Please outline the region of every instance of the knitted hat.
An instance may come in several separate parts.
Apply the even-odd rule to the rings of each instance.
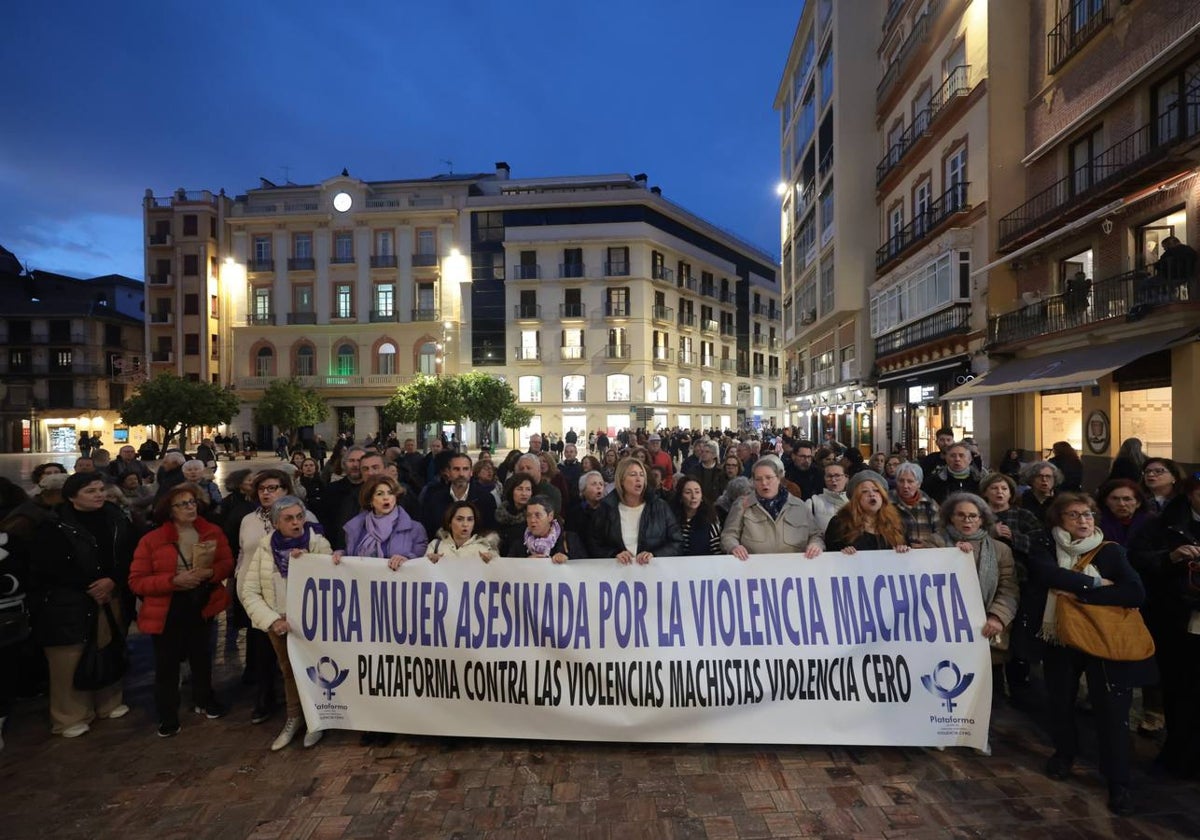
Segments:
[[[847,496],[852,496],[857,486],[866,481],[871,481],[877,484],[881,492],[886,496],[888,490],[888,486],[885,478],[877,472],[870,470],[862,470],[854,474],[850,479],[847,486]]]

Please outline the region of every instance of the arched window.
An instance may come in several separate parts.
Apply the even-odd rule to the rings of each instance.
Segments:
[[[630,376],[627,374],[609,374],[606,383],[607,400],[611,402],[628,402],[630,398]]]
[[[268,347],[261,347],[257,352],[254,360],[255,366],[255,375],[259,377],[267,377],[275,375],[274,352],[272,348]]]
[[[586,379],[583,375],[569,375],[563,377],[563,398],[564,402],[576,402],[581,403],[586,401],[585,387]]]
[[[667,377],[663,375],[653,375],[650,380],[649,388],[647,390],[647,400],[651,402],[663,402],[667,401],[667,394],[668,388]]]
[[[357,374],[357,359],[355,347],[349,343],[343,343],[337,346],[335,357],[335,375],[342,376],[348,376]]]
[[[720,388],[720,399],[722,405],[732,405],[732,386],[728,383],[721,383]]]
[[[682,403],[690,403],[692,400],[692,384],[690,378],[681,378],[678,383],[679,401]]]
[[[422,374],[431,375],[436,375],[438,371],[437,359],[438,355],[436,344],[432,342],[427,342],[421,345],[418,356],[418,372]]]
[[[518,377],[518,398],[520,402],[531,402],[540,403],[542,400],[542,384],[540,376],[532,375],[527,375]]]
[[[392,375],[396,374],[396,362],[397,350],[395,345],[390,342],[386,342],[378,347],[377,365],[377,373],[387,375]]]
[[[707,404],[712,404],[713,400],[713,395],[712,382],[709,380],[701,380],[700,385],[700,398],[702,403]]]
[[[303,377],[315,376],[315,352],[311,345],[304,344],[298,347],[296,351],[296,360],[295,375]]]

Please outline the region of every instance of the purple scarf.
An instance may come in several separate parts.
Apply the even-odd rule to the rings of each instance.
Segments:
[[[275,564],[282,577],[287,578],[288,574],[288,568],[292,549],[308,550],[312,533],[323,534],[323,529],[318,525],[310,522],[306,522],[301,536],[293,538],[284,537],[278,530],[272,532],[270,542]]]
[[[364,519],[364,529],[354,552],[355,556],[385,558],[384,550],[393,533],[399,517],[399,507],[381,517],[369,511]]]
[[[549,556],[554,546],[560,537],[562,529],[556,518],[551,524],[549,532],[545,537],[534,536],[527,528],[524,537],[524,544],[530,556]]]

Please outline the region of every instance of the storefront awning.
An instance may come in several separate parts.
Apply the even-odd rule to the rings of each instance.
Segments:
[[[950,358],[885,373],[877,377],[876,384],[881,386],[895,384],[918,384],[940,380],[952,375],[970,373],[970,358],[966,354]]]
[[[1070,350],[1009,361],[942,396],[947,400],[961,400],[1000,395],[1079,388],[1096,384],[1100,378],[1136,359],[1167,347],[1196,332],[1196,328],[1190,327],[1177,331]]]

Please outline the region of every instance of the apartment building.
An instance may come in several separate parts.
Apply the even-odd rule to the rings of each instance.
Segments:
[[[467,199],[472,215],[472,365],[497,371],[513,384],[520,402],[536,410],[533,422],[520,435],[606,428],[610,434],[629,426],[733,429],[782,422],[782,311],[773,257],[667,200],[644,176],[610,175],[510,179],[508,167],[501,164],[496,177],[476,184],[480,195]]]
[[[112,453],[122,442],[141,444],[146,431],[139,427],[130,428],[121,423],[119,409],[144,369],[143,288],[139,281],[117,275],[79,279],[42,271],[24,272],[13,255],[0,247],[0,282],[6,290],[4,311],[0,318],[0,343],[5,347],[0,357],[0,452],[77,452],[80,433],[99,436]]]
[[[974,377],[973,357],[981,351],[986,329],[987,276],[974,270],[990,262],[995,246],[990,210],[1004,185],[994,176],[1019,167],[1023,123],[1011,115],[1023,113],[1028,22],[1005,4],[946,0],[892,0],[883,14],[878,54],[882,71],[873,94],[879,150],[875,170],[875,196],[880,244],[874,254],[875,277],[869,292],[869,320],[878,394],[879,448],[903,444],[913,453],[933,447],[938,428],[953,428],[956,437],[990,437],[986,413],[977,417],[973,399],[946,399],[946,395]]]
[[[786,353],[786,392],[789,422],[814,439],[831,432],[841,441],[869,451],[876,445],[875,421],[876,391],[870,376],[873,363],[869,329],[867,289],[875,279],[875,231],[865,221],[876,216],[873,172],[863,162],[875,159],[875,131],[872,110],[863,104],[873,100],[877,74],[873,63],[864,57],[864,22],[883,19],[883,0],[847,4],[820,0],[804,4],[774,101],[781,127],[781,275]]]
[[[1070,2],[1035,0],[1029,4],[1029,56],[1021,172],[1012,174],[1026,194],[995,207],[998,257],[975,271],[990,273],[986,373],[950,393],[948,399],[987,398],[993,451],[1010,445],[1039,452],[1064,439],[1082,452],[1089,483],[1103,477],[1123,438],[1139,437],[1150,453],[1169,455],[1187,464],[1200,463],[1200,436],[1195,421],[1200,395],[1200,345],[1195,341],[1200,312],[1194,251],[1171,249],[1174,238],[1195,250],[1200,242],[1200,61],[1200,6],[1186,0],[1094,0]]]
[[[154,366],[230,384],[243,399],[243,411],[230,427],[267,444],[275,430],[253,426],[252,404],[276,377],[296,377],[322,394],[332,409],[330,420],[315,431],[327,436],[348,431],[360,437],[385,428],[380,409],[393,392],[415,376],[483,370],[510,381],[521,403],[535,409],[534,421],[518,435],[636,426],[732,427],[781,421],[781,308],[772,258],[666,199],[641,176],[611,175],[514,180],[506,163],[491,172],[393,181],[363,181],[345,172],[314,185],[264,183],[236,197],[182,192],[164,200],[147,197],[148,263],[160,279],[191,253],[183,250],[160,265],[153,250],[167,247],[195,208],[211,208],[206,240],[195,242],[196,261],[186,261],[182,288],[173,277],[150,285],[154,297],[147,310]],[[456,428],[468,443],[503,440],[504,429]],[[212,298],[198,321],[177,325],[175,312],[192,313],[201,290]]]

